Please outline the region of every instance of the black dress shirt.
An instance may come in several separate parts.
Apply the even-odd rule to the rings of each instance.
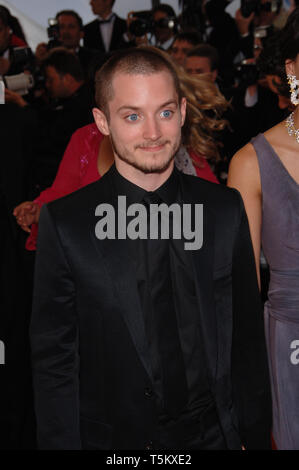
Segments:
[[[171,416],[165,408],[165,399],[163,387],[163,375],[160,352],[159,354],[157,323],[150,307],[151,299],[149,271],[147,263],[155,263],[155,252],[150,260],[146,261],[146,252],[148,241],[143,239],[132,240],[127,237],[128,254],[134,264],[138,288],[150,353],[151,363],[154,380],[153,386],[158,409],[161,434],[161,442],[170,439],[170,446],[183,435],[189,434],[185,427],[190,427],[190,435],[194,435],[194,427],[201,426],[200,417],[208,410],[214,409],[214,403],[210,392],[199,322],[198,307],[195,291],[193,269],[189,252],[184,249],[184,240],[171,239],[166,241],[169,247],[170,261],[170,274],[173,288],[172,293],[173,297],[171,305],[175,306],[175,312],[180,347],[183,355],[184,371],[181,379],[187,382],[187,399],[178,416]],[[148,192],[122,177],[115,168],[110,172],[115,194],[119,196],[126,196],[126,205],[143,202],[146,197],[154,195],[169,206],[174,203],[182,204],[179,183],[178,170],[174,170],[166,182],[153,193]],[[158,250],[163,241],[159,239],[155,241]],[[173,394],[178,390],[174,389]]]

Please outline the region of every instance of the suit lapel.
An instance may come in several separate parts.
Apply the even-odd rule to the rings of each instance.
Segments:
[[[94,44],[98,44],[97,49],[102,50],[105,52],[105,48],[104,43],[102,37],[100,25],[98,20],[95,20],[94,23],[93,30]]]
[[[189,252],[191,259],[191,263],[193,267],[196,292],[199,308],[199,325],[206,354],[206,358],[212,381],[215,380],[217,369],[217,356],[218,352],[217,337],[217,323],[214,305],[213,286],[214,243],[214,222],[212,213],[209,209],[208,204],[201,200],[197,185],[196,193],[192,194],[192,190],[182,174],[180,174],[182,194],[184,204],[188,203],[192,204],[197,203],[203,203],[203,244],[201,249]]]
[[[137,281],[132,261],[128,255],[128,248],[126,240],[112,240],[108,239],[102,240],[97,239],[93,230],[91,235],[97,251],[100,255],[104,262],[107,270],[111,278],[111,284],[114,285],[117,304],[129,331],[138,354],[147,373],[151,380],[153,379],[150,363],[149,351],[147,346],[148,342],[146,336],[145,327],[137,285]],[[110,202],[116,209],[116,196]],[[104,177],[109,175],[109,171]]]
[[[122,40],[122,37],[123,31],[122,31],[120,19],[116,16],[114,22],[112,34],[109,49],[110,51],[115,49],[118,48],[118,47]]]

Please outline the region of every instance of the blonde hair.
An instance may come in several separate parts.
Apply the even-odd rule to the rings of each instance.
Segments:
[[[175,70],[179,79],[179,83],[181,91],[181,96],[185,97],[187,101],[187,111],[185,123],[182,130],[182,143],[186,148],[190,148],[198,154],[207,159],[215,162],[220,159],[219,150],[221,143],[216,140],[215,133],[221,131],[228,125],[227,121],[221,118],[222,114],[227,110],[230,105],[229,103],[220,92],[208,74],[194,75],[187,74],[182,67],[178,66],[167,53],[151,46],[148,46],[167,60]],[[198,162],[192,161],[197,166]]]
[[[230,105],[207,74],[203,74],[196,76],[187,74],[182,68],[178,72],[182,94],[186,97],[187,103],[187,111],[186,120],[182,132],[182,142],[187,148],[191,148],[196,152],[208,160],[218,161],[220,157],[219,148],[222,143],[216,140],[215,133],[223,130],[229,123],[221,117]]]

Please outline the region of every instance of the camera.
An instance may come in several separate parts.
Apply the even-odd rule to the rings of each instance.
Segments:
[[[175,29],[177,26],[177,21],[175,17],[171,17],[161,18],[159,21],[155,22],[153,16],[152,11],[138,11],[136,12],[132,12],[133,17],[135,18],[129,26],[129,30],[132,35],[136,37],[140,37],[146,35],[144,34],[150,33],[154,34],[157,28],[162,28]]]
[[[245,59],[235,66],[236,74],[241,84],[246,87],[256,84],[258,80],[259,76],[259,70],[255,62],[250,61],[249,63],[248,59]]]
[[[49,41],[48,42],[48,49],[52,49],[53,48],[58,47],[62,44],[59,40],[59,33],[60,35],[58,20],[54,18],[49,18],[48,21],[48,25],[47,32]]]
[[[132,22],[129,27],[129,30],[131,34],[137,37],[140,37],[145,35],[145,34],[154,32],[154,27],[155,27],[153,19],[153,16],[151,11],[141,11],[137,12],[133,12],[132,14],[135,19]]]
[[[276,13],[278,13],[281,7],[282,1],[283,0],[270,0],[262,4],[261,5],[261,0],[241,0],[241,12],[242,16],[247,18],[248,17],[253,13],[257,15],[259,15],[261,11],[271,12]]]
[[[6,88],[17,93],[21,95],[25,95],[29,93],[29,89],[33,88],[34,84],[34,80],[32,75],[31,74],[23,73],[19,73],[21,74],[13,75],[9,75],[4,77],[3,80],[5,84]]]
[[[34,61],[34,56],[30,48],[28,47],[16,47],[11,50],[11,55],[10,59],[13,65],[13,66],[15,73],[22,72],[26,69],[32,70],[30,69],[32,68]]]

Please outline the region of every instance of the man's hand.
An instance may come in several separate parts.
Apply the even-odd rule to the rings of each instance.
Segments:
[[[37,47],[35,53],[35,57],[38,64],[41,64],[46,58],[48,54],[48,47],[46,43],[39,43]]]
[[[24,107],[28,105],[28,104],[23,98],[20,94],[17,93],[6,88],[5,89],[5,102],[8,103],[8,102],[16,104],[21,107]]]
[[[249,26],[252,21],[253,21],[255,14],[253,11],[248,18],[244,17],[241,12],[241,8],[236,11],[235,18],[236,24],[240,33],[241,36],[244,36],[248,34],[249,32]]]
[[[0,58],[0,75],[2,76],[6,75],[10,67],[10,62],[7,58],[1,57]]]
[[[13,213],[19,226],[26,232],[30,233],[30,226],[34,223],[38,224],[40,213],[40,208],[38,204],[32,201],[26,201],[17,206],[14,210]]]

